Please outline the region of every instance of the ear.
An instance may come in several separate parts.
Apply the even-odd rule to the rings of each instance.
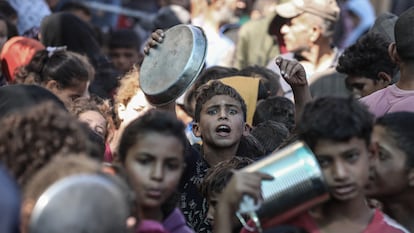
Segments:
[[[245,123],[243,127],[243,131],[242,135],[244,136],[248,136],[250,134],[251,130],[251,128],[249,124]]]
[[[382,71],[378,73],[377,76],[379,79],[384,85],[384,86],[388,86],[391,82],[392,81],[392,77],[388,74]]]
[[[310,40],[313,42],[317,41],[319,39],[322,32],[320,31],[323,30],[319,27],[315,26],[312,28],[312,32],[310,36]]]
[[[397,64],[400,64],[401,63],[401,59],[399,55],[398,54],[396,46],[396,44],[397,43],[393,42],[389,45],[388,50],[388,52],[390,57],[392,61],[393,62]]]
[[[199,123],[193,123],[192,127],[192,131],[195,136],[198,137],[202,138],[201,133],[200,126],[199,128]]]
[[[414,168],[410,168],[408,174],[408,179],[409,185],[410,187],[414,187]]]
[[[54,80],[50,80],[46,83],[45,87],[53,92],[59,89],[59,84]]]

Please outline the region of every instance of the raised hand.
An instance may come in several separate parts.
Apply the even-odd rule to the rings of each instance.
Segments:
[[[258,172],[254,172],[234,171],[233,175],[229,182],[224,189],[220,196],[219,200],[219,204],[223,204],[235,211],[238,209],[240,201],[241,201],[243,196],[247,195],[258,201],[261,199],[261,180],[271,180],[274,178],[267,174]]]
[[[285,59],[279,56],[280,57],[277,57],[275,61],[276,65],[280,68],[280,73],[281,75],[292,88],[299,86],[304,86],[308,84],[307,82],[306,73],[302,65],[297,61]]]
[[[158,29],[152,33],[150,37],[147,41],[143,51],[145,52],[143,53],[147,55],[150,53],[150,49],[153,48],[157,47],[158,44],[163,42],[163,40],[165,36],[164,32],[162,29]]]

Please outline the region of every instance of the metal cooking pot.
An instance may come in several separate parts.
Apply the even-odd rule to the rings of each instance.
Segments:
[[[298,141],[285,148],[270,155],[265,158],[241,169],[248,172],[258,171],[272,175],[275,179],[271,181],[262,181],[262,189],[263,201],[257,205],[249,196],[244,197],[237,215],[239,219],[247,229],[252,230],[246,223],[241,214],[249,214],[256,226],[256,230],[261,232],[261,220],[277,217],[280,221],[284,221],[303,211],[323,202],[329,199],[329,191],[317,160],[311,150],[302,141]]]
[[[140,70],[140,75],[139,82],[142,90],[151,104],[157,106],[169,103],[175,100],[185,92],[197,78],[203,67],[205,61],[207,49],[207,40],[201,28],[190,25],[185,25],[181,24],[173,27],[166,31],[164,39],[156,48],[152,48],[149,54],[145,57]]]
[[[115,182],[106,177],[98,175],[73,175],[58,181],[49,187],[40,197],[36,203],[30,218],[29,229],[29,233],[93,233],[97,232],[102,233],[114,233],[112,232],[127,233],[126,222],[129,215],[129,203],[127,197]]]

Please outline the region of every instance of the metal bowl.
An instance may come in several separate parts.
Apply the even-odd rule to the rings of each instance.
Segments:
[[[197,78],[203,67],[205,61],[207,48],[207,40],[203,32],[200,28],[190,25],[185,25],[181,24],[173,27],[166,31],[164,39],[156,48],[152,48],[149,55],[145,57],[140,70],[140,75],[139,82],[142,90],[151,104],[157,106],[167,104],[175,100],[187,90]]]
[[[89,232],[94,232],[107,233],[114,232],[127,233],[126,222],[129,215],[129,202],[119,186],[112,181],[105,177],[97,175],[88,175],[73,175],[58,181],[52,185],[40,196],[35,205],[30,219],[29,232],[34,233],[51,233],[70,232],[74,233]]]

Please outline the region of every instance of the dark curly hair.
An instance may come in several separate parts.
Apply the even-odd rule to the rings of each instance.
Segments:
[[[298,127],[299,137],[305,141],[311,149],[314,149],[319,140],[323,139],[341,142],[345,142],[355,137],[365,140],[366,145],[370,144],[374,118],[372,114],[368,111],[367,107],[363,105],[356,100],[351,98],[335,97],[322,97],[311,102],[306,105],[302,114]]]
[[[381,34],[375,33],[367,33],[353,45],[346,49],[340,57],[336,69],[338,72],[353,76],[362,76],[377,81],[379,72],[384,72],[392,76],[393,76],[396,65],[391,60],[388,51],[389,42]]]
[[[0,160],[9,170],[18,182],[22,186],[41,168],[46,164],[57,154],[79,153],[84,152],[88,154],[92,147],[81,124],[73,117],[65,111],[59,108],[53,103],[48,101],[22,111],[18,114],[13,114],[0,120],[2,127],[0,134]]]

